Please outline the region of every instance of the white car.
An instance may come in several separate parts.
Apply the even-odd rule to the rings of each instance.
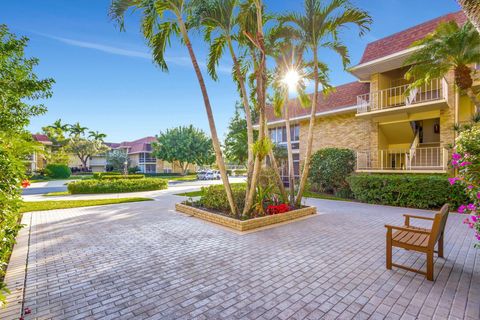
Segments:
[[[213,170],[211,171],[207,171],[205,175],[205,180],[218,180],[220,179],[220,175],[219,171]]]
[[[206,174],[207,172],[205,170],[201,170],[197,172],[197,179],[200,180],[205,180]]]

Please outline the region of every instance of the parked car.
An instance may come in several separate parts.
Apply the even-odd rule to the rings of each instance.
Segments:
[[[213,171],[207,171],[206,175],[205,176],[205,180],[219,180],[220,178],[220,172],[215,170],[211,170]]]
[[[197,179],[200,180],[205,180],[205,177],[207,172],[205,170],[201,170],[197,172]]]

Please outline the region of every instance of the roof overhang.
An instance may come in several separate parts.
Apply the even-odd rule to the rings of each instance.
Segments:
[[[328,111],[318,112],[315,115],[315,117],[323,117],[335,115],[348,113],[357,111],[357,107],[356,105],[354,106],[350,106]],[[290,122],[296,122],[308,119],[310,118],[310,115],[305,115],[301,116],[290,118]],[[285,123],[285,119],[281,119],[279,120],[271,121],[267,122],[268,127],[269,126],[276,125]],[[257,125],[254,125],[254,129],[259,127],[258,123]]]
[[[350,68],[349,71],[361,81],[369,81],[372,74],[385,72],[403,67],[406,59],[414,52],[420,49],[422,46],[417,46],[400,51],[393,54],[382,57]]]

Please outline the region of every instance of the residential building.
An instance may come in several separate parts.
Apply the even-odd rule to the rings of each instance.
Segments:
[[[368,44],[358,65],[349,70],[359,81],[338,86],[334,92],[327,96],[321,95],[316,107],[316,115],[314,131],[313,151],[327,147],[349,148],[356,153],[357,163],[357,172],[388,172],[443,173],[447,171],[449,154],[448,146],[454,143],[455,135],[454,124],[468,122],[474,113],[474,105],[466,96],[460,95],[454,84],[452,71],[443,79],[432,79],[428,84],[408,92],[407,88],[409,84],[403,77],[408,68],[404,66],[405,59],[417,49],[410,46],[413,42],[422,38],[434,31],[441,22],[453,20],[460,24],[466,23],[466,16],[458,11],[421,24]],[[303,109],[295,98],[289,102],[291,122],[299,133],[294,135],[294,159],[301,161],[304,157],[311,109]],[[276,116],[270,107],[267,116],[270,133],[273,141],[277,143],[284,143],[285,122],[283,118]],[[298,176],[298,163],[294,172]]]
[[[132,141],[127,141],[119,143],[105,143],[112,149],[124,150],[127,152],[130,163],[130,167],[138,166],[141,173],[153,174],[156,173],[181,173],[182,171],[180,166],[176,163],[173,164],[156,158],[153,153],[152,147],[152,143],[156,141],[155,137],[151,136]],[[189,165],[189,171],[193,172],[197,171],[194,165]]]
[[[32,137],[35,142],[37,142],[37,148],[28,158],[27,170],[32,173],[37,172],[43,170],[46,166],[47,162],[46,153],[52,147],[52,143],[46,135],[42,134],[32,134]]]

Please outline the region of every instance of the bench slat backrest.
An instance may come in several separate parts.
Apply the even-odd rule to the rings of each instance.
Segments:
[[[433,248],[443,233],[445,229],[446,224],[449,212],[449,208],[448,204],[445,204],[437,214],[435,214],[428,246],[431,248]]]

